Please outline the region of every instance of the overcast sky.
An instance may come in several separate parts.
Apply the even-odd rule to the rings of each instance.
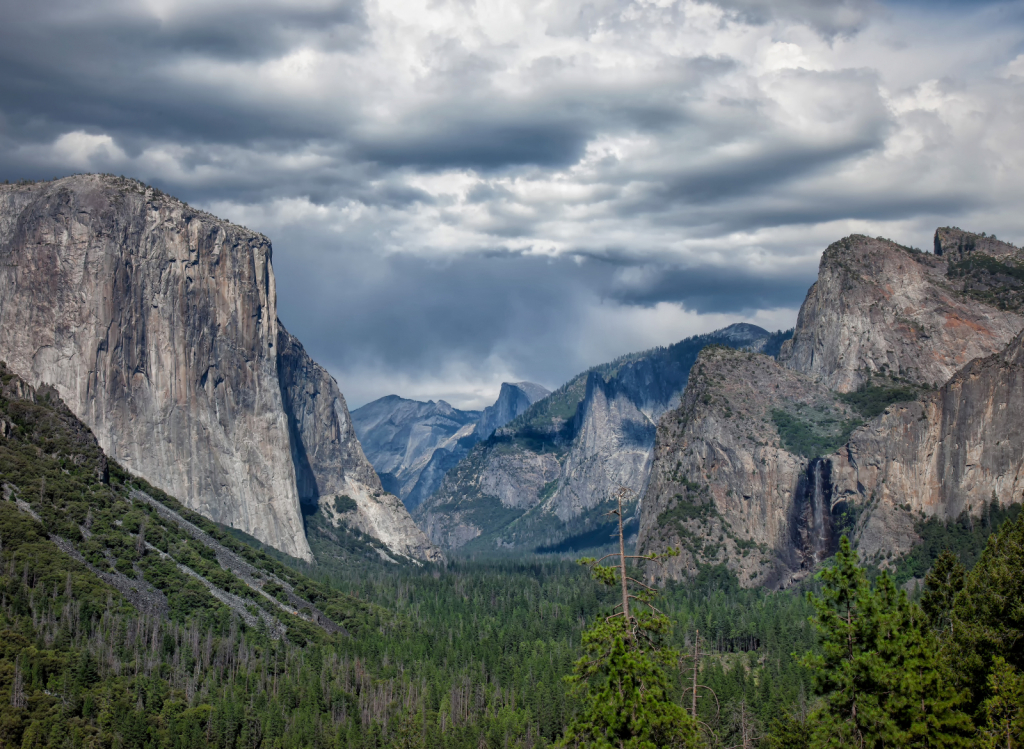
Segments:
[[[934,227],[951,224],[1024,243],[1024,2],[763,1],[493,0],[89,0],[0,0],[0,179],[44,178],[91,170],[129,175],[272,237],[281,319],[338,379],[352,407],[390,393],[478,408],[494,400],[501,380],[529,379],[553,388],[580,370],[622,354],[744,320],[774,329],[792,325],[824,247],[854,231],[930,249]]]

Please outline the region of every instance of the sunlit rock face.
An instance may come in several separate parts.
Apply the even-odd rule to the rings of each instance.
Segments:
[[[787,367],[811,375],[830,388],[844,393],[857,389],[871,377],[894,377],[938,387],[974,358],[988,356],[1003,349],[1024,325],[1024,319],[1015,308],[987,303],[981,293],[965,293],[965,288],[978,273],[962,275],[959,261],[971,245],[977,255],[1024,260],[1022,252],[1009,245],[958,230],[941,229],[936,232],[936,246],[948,248],[942,256],[915,251],[884,239],[853,235],[830,245],[822,255],[817,282],[812,286],[802,306],[793,339],[784,344],[779,359]],[[969,238],[976,237],[982,242],[970,245]]]
[[[33,385],[52,384],[73,412],[93,430],[104,450],[126,467],[212,519],[241,530],[296,558],[311,559],[300,510],[300,489],[349,481],[370,482],[373,475],[352,434],[343,400],[327,374],[308,361],[282,382],[278,350],[293,341],[278,321],[270,242],[266,237],[200,211],[133,180],[99,175],[82,175],[35,185],[0,186],[0,358]],[[303,452],[315,459],[297,473],[293,456]]]
[[[927,393],[917,402],[894,404],[873,421],[853,433],[848,443],[830,457],[834,503],[849,503],[863,509],[857,527],[858,547],[863,558],[872,559],[904,554],[920,540],[914,531],[915,520],[925,517],[955,518],[965,511],[979,517],[992,500],[1003,506],[1024,500],[1024,332],[999,353],[972,361],[936,392]]]
[[[640,554],[678,548],[682,553],[660,565],[649,565],[647,572],[651,580],[680,579],[695,575],[701,566],[722,564],[734,572],[743,586],[783,587],[805,577],[834,547],[829,464],[787,450],[776,424],[778,411],[816,425],[824,435],[839,435],[855,416],[836,394],[806,375],[786,369],[766,355],[721,348],[703,350],[691,373],[680,407],[665,414],[659,423],[649,484],[643,498],[638,543]]]

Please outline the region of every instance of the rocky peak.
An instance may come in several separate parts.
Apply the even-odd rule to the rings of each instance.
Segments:
[[[491,436],[495,431],[526,411],[532,404],[547,396],[551,392],[542,386],[531,382],[523,382],[509,383],[502,383],[498,398],[494,404],[484,409],[478,422],[476,432],[478,439],[483,440]]]
[[[949,262],[959,262],[976,253],[980,253],[996,258],[1012,258],[1018,260],[1022,259],[1022,251],[1012,244],[998,240],[995,236],[984,233],[978,234],[962,230],[958,227],[941,227],[936,230],[934,237],[934,254],[939,257],[943,257]]]
[[[440,447],[453,445],[465,436],[464,429],[474,426],[482,412],[457,410],[443,400],[422,402],[391,395],[369,403],[352,412],[353,426],[365,452],[388,490],[406,500],[416,487],[422,472]]]
[[[885,239],[853,235],[830,245],[822,255],[817,282],[811,287],[800,311],[793,338],[782,346],[779,360],[787,367],[810,375],[830,388],[844,393],[858,389],[872,377],[904,380],[912,383],[939,386],[972,359],[1000,351],[1024,325],[1024,318],[1018,312],[992,304],[965,292],[963,285],[948,277],[948,258],[918,251]]]

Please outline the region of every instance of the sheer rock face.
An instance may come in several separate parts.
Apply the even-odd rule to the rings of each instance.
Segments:
[[[592,372],[588,377],[585,397],[577,412],[573,448],[566,457],[557,490],[548,502],[551,513],[564,522],[571,520],[603,503],[621,487],[630,489],[634,498],[642,492],[649,474],[655,435],[655,425],[630,397],[635,376],[624,382],[617,378],[607,382],[599,374]]]
[[[914,521],[922,515],[950,519],[965,511],[977,515],[994,497],[1002,505],[1024,501],[1024,332],[1000,353],[973,361],[936,392],[926,394],[920,401],[892,406],[866,426],[852,433],[850,442],[830,457],[833,486],[832,503],[847,502],[865,508],[857,529],[858,549],[864,558],[904,554],[920,540],[914,531]]]
[[[914,251],[886,240],[853,235],[831,245],[822,256],[818,277],[801,308],[793,339],[783,345],[780,361],[789,368],[814,376],[829,388],[850,393],[866,382],[869,373],[898,377],[920,384],[939,386],[970,361],[1000,351],[1024,325],[1021,315],[978,302],[964,295],[963,284],[947,277],[950,259],[961,257],[955,251],[939,256]],[[942,228],[936,234],[936,244],[951,249],[960,245],[968,233]],[[994,240],[977,245],[979,252],[997,252],[1018,257],[1017,249]]]
[[[441,557],[417,526],[398,498],[384,491],[379,478],[363,453],[344,399],[333,377],[310,358],[298,340],[278,324],[278,364],[282,396],[289,423],[292,457],[295,468],[300,501],[312,505],[322,503],[328,507],[327,515],[336,524],[343,520],[330,510],[330,503],[320,501],[345,494],[356,502],[356,513],[347,513],[343,521],[380,540],[393,552],[410,557],[438,561]]]
[[[517,382],[515,383],[502,383],[498,398],[494,404],[484,409],[477,424],[476,433],[479,440],[487,439],[499,428],[503,426],[524,412],[534,403],[550,394],[549,390],[538,384],[529,382]]]
[[[648,490],[642,508],[639,548],[646,553],[681,545],[684,554],[648,571],[653,580],[697,574],[698,564],[725,563],[745,585],[783,586],[801,578],[834,549],[839,533],[850,532],[863,558],[884,564],[920,542],[914,523],[924,517],[954,518],[964,510],[978,515],[994,495],[1001,504],[1024,500],[1024,367],[1022,320],[1012,309],[1020,250],[990,238],[947,228],[936,231],[937,256],[920,254],[887,241],[854,236],[832,245],[822,258],[819,278],[805,301],[792,342],[784,344],[778,365],[766,358],[719,350],[705,350],[691,374],[682,409],[666,414],[660,423]],[[867,424],[832,442],[847,441],[839,450],[810,461],[783,449],[774,410],[826,428],[853,418],[837,394],[863,385],[870,370],[880,381],[897,377],[939,388],[910,403],[895,404]]]
[[[236,527],[293,556],[312,558],[304,534],[293,465],[287,450],[288,428],[278,384],[275,346],[278,336],[275,288],[270,243],[266,238],[192,209],[129,180],[84,175],[35,186],[0,186],[0,214],[0,350],[13,370],[34,385],[52,384],[75,414],[93,430],[103,450],[131,470],[216,521]]]
[[[105,452],[131,470],[213,520],[235,527],[292,556],[311,560],[300,508],[300,492],[322,484],[333,466],[343,468],[341,481],[371,482],[372,468],[356,465],[359,454],[340,395],[327,374],[309,362],[290,370],[290,381],[280,379],[278,347],[294,341],[278,324],[270,242],[265,237],[206,214],[135,181],[99,175],[83,175],[31,186],[0,186],[0,358],[32,385],[51,384],[74,413],[92,429]],[[292,449],[314,459],[296,472]],[[296,424],[290,425],[282,391],[286,389]],[[291,429],[306,441],[293,447]],[[324,434],[316,430],[322,417],[329,426]]]
[[[703,351],[693,369],[680,407],[665,414],[659,423],[650,480],[641,505],[638,553],[662,552],[673,546],[683,552],[661,565],[648,565],[647,574],[651,580],[678,579],[697,574],[699,564],[724,564],[737,574],[743,586],[762,585],[777,587],[798,580],[831,551],[829,512],[824,487],[815,487],[808,459],[784,450],[771,412],[777,409],[796,414],[813,414],[823,423],[842,423],[853,415],[830,391],[807,376],[781,367],[774,359],[764,355],[716,347]]]

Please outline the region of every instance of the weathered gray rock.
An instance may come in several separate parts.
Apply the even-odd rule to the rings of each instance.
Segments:
[[[843,502],[863,508],[855,539],[861,556],[877,560],[907,553],[920,539],[914,531],[914,522],[922,517],[955,518],[965,511],[978,516],[993,499],[1001,505],[1024,501],[1024,332],[1002,352],[970,363],[936,392],[925,394],[920,401],[890,406],[886,412],[853,433],[847,445],[831,456],[832,504]]]
[[[515,383],[502,383],[498,398],[494,404],[484,409],[477,424],[476,433],[479,440],[487,439],[499,428],[505,425],[524,412],[534,403],[550,394],[549,390],[538,384],[529,382],[517,382]]]
[[[637,553],[662,552],[673,546],[683,553],[661,565],[649,565],[647,572],[651,580],[678,579],[696,575],[699,565],[723,564],[736,573],[742,585],[783,586],[803,577],[832,550],[830,507],[822,491],[820,470],[808,472],[811,461],[784,448],[773,414],[777,410],[819,426],[823,434],[839,435],[854,414],[830,391],[807,376],[785,368],[765,355],[717,347],[703,351],[693,369],[680,407],[664,415],[659,424],[650,481],[642,505]]]
[[[949,257],[918,252],[886,240],[853,235],[830,245],[822,256],[818,277],[801,308],[793,338],[782,347],[780,361],[790,368],[816,377],[828,387],[843,392],[855,390],[866,382],[870,374],[897,377],[916,383],[939,386],[970,361],[1000,351],[1024,325],[1024,317],[1012,310],[986,304],[964,292],[962,280],[948,278]],[[938,245],[960,240],[965,233],[939,229],[935,237]],[[1018,250],[1002,243],[982,243],[978,249],[1003,250],[1017,258]]]
[[[1022,499],[1019,475],[1024,475],[1024,435],[1021,425],[1021,318],[1014,310],[1020,252],[1012,246],[955,229],[936,231],[937,256],[927,255],[885,241],[853,236],[832,245],[822,258],[819,277],[804,303],[792,341],[783,345],[779,366],[766,358],[719,350],[705,352],[692,372],[683,407],[662,417],[641,520],[639,548],[646,553],[680,545],[683,555],[647,571],[652,580],[695,575],[699,564],[724,564],[737,573],[742,585],[783,586],[801,578],[834,549],[838,534],[850,532],[862,556],[886,565],[920,541],[914,523],[926,517],[952,518],[964,511],[977,514],[995,497],[1002,505]],[[851,415],[836,391],[851,391],[868,381],[869,372],[875,384],[902,381],[946,384],[910,403],[897,404],[851,434],[845,445],[810,460],[784,448],[778,412],[824,433],[850,423]]]
[[[440,555],[417,526],[398,498],[384,491],[378,476],[364,455],[343,397],[333,377],[309,357],[300,343],[279,324],[278,365],[284,407],[288,417],[292,455],[301,502],[318,505],[335,525],[343,522],[383,542],[392,552],[412,558],[439,561]],[[340,517],[329,500],[342,494],[356,501],[356,513]]]
[[[374,401],[352,412],[355,429],[368,456],[383,480],[393,482],[393,488],[411,510],[438,489],[446,473],[468,454],[473,445],[491,435],[494,431],[525,411],[530,405],[548,394],[548,390],[534,383],[503,383],[497,401],[481,412],[457,410],[444,401],[417,402],[392,395]]]
[[[72,411],[92,429],[104,451],[126,467],[208,517],[244,531],[294,557],[312,559],[303,528],[291,430],[303,438],[301,451],[314,459],[301,470],[303,491],[327,484],[326,475],[338,468],[346,480],[369,482],[373,468],[357,465],[361,453],[348,424],[343,402],[328,375],[296,353],[287,383],[279,378],[278,347],[295,342],[279,325],[270,244],[265,237],[197,210],[133,180],[99,175],[83,175],[34,185],[0,186],[0,357],[32,385],[52,384]],[[291,426],[281,389],[286,388],[295,421]]]
[[[443,400],[422,402],[389,395],[367,404],[352,412],[353,425],[366,454],[375,469],[393,492],[406,499],[416,486],[422,472],[438,449],[452,450],[458,447],[458,441],[473,433],[482,412],[457,410]],[[471,440],[459,457],[465,454],[476,440]]]

